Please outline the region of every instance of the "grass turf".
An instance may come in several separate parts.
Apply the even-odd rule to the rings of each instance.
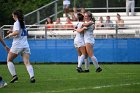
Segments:
[[[100,73],[95,73],[95,69],[94,66],[90,65],[90,72],[88,73],[77,73],[76,69],[76,64],[33,64],[33,65],[35,72],[36,83],[32,85],[29,81],[29,76],[24,65],[22,64],[18,64],[20,65],[15,65],[17,73],[17,74],[19,78],[18,82],[12,84],[8,83],[11,79],[12,78],[8,70],[6,65],[0,65],[0,73],[3,77],[3,78],[8,84],[9,85],[5,87],[0,89],[0,93],[140,93],[140,73],[139,75],[140,69],[140,64],[102,64],[101,66],[104,70]]]

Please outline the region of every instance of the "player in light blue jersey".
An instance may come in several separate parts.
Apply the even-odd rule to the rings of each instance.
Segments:
[[[94,54],[94,51],[93,46],[95,42],[93,35],[94,25],[94,20],[95,21],[92,16],[92,13],[88,11],[89,12],[86,12],[84,16],[85,20],[85,23],[93,23],[93,24],[89,25],[85,31],[84,32],[84,38],[86,49],[88,55],[91,59],[93,63],[96,68],[96,72],[98,72],[102,71],[102,70],[99,65],[97,59]]]
[[[29,45],[27,39],[27,32],[24,22],[24,18],[23,14],[21,10],[15,10],[15,12],[14,10],[12,14],[14,21],[15,19],[15,22],[13,26],[13,30],[11,32],[13,33],[11,33],[6,37],[13,37],[13,41],[12,46],[9,53],[8,54],[7,60],[7,64],[9,71],[13,77],[11,81],[9,82],[12,83],[13,83],[18,80],[18,77],[16,73],[15,67],[12,61],[19,55],[17,54],[21,54],[22,58],[30,77],[30,81],[31,83],[35,83],[34,72],[33,68],[29,61],[30,54],[30,50]]]

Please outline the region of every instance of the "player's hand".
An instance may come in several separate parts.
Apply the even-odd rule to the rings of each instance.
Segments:
[[[9,29],[7,32],[8,34],[13,32],[12,29]]]
[[[11,33],[5,37],[5,39],[11,37],[12,35],[12,33]]]
[[[86,30],[88,28],[86,27],[82,27]]]
[[[13,32],[9,30],[10,31],[7,31],[8,34]]]

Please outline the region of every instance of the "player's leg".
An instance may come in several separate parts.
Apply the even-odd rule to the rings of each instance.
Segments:
[[[29,49],[25,49],[22,54],[23,61],[25,65],[30,77],[30,81],[31,83],[35,83],[34,72],[32,65],[31,65],[29,60],[30,56],[30,51],[29,53],[30,50]]]
[[[82,67],[81,69],[82,63],[83,62],[85,58],[86,52],[85,46],[81,46],[79,49],[82,54],[80,57],[79,64],[77,70],[79,72],[83,72]]]
[[[89,72],[89,68],[90,62],[88,60],[88,56],[87,54],[84,60],[85,64],[85,71],[83,72]]]
[[[97,58],[94,56],[94,54],[93,45],[89,43],[87,43],[86,46],[86,50],[88,55],[91,59],[93,63],[96,68],[96,72],[98,72],[102,71],[102,70],[99,65],[98,62]]]
[[[0,88],[7,86],[7,84],[2,78],[2,76],[0,76]]]
[[[10,82],[11,83],[13,83],[18,80],[18,78],[16,72],[15,67],[12,61],[17,57],[17,54],[12,52],[11,51],[16,51],[12,49],[11,49],[9,53],[8,54],[7,59],[7,63],[8,69],[13,78],[12,79]]]
[[[83,72],[82,67],[81,69],[82,64],[81,59],[82,52],[81,54],[80,48],[77,48],[78,58],[78,64],[76,68],[77,71],[79,72]]]
[[[80,65],[79,61],[80,63],[80,57],[82,54],[79,48],[76,48],[78,55],[78,66]]]

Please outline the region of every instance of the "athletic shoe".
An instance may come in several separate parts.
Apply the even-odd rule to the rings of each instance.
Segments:
[[[33,77],[31,77],[30,80],[31,83],[35,83],[35,78]]]
[[[84,72],[81,67],[77,67],[76,69],[79,73]]]
[[[85,73],[91,72],[88,70],[84,70]]]
[[[18,78],[16,74],[14,77],[13,75],[12,81],[11,79],[10,83],[14,83],[14,82],[18,81]]]
[[[0,83],[0,88],[2,88],[8,85],[7,84],[5,81],[1,80]]]
[[[102,70],[99,66],[96,70],[96,72],[101,72]]]

